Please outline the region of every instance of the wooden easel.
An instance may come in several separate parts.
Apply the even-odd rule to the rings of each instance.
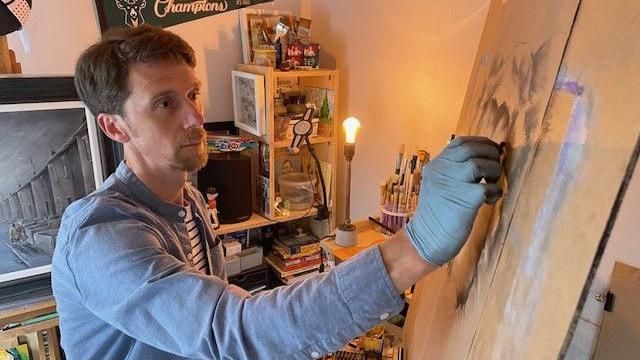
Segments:
[[[14,51],[13,51],[8,48],[8,44],[6,36],[0,36],[0,74],[17,74],[21,73],[21,64],[17,63]]]

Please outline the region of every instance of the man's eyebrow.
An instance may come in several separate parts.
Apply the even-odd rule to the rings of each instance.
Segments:
[[[154,94],[151,98],[153,100],[155,100],[168,95],[176,94],[176,91],[172,89],[168,89]]]
[[[169,95],[177,94],[177,91],[173,89],[166,89],[168,90],[161,91],[152,95],[151,98],[153,100]],[[202,86],[202,82],[198,80],[193,83],[192,89],[200,90]]]

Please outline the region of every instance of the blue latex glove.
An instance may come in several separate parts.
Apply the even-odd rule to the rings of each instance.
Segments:
[[[500,176],[500,146],[487,138],[481,137],[457,137],[439,155],[423,167],[421,185],[417,209],[406,227],[406,233],[422,258],[434,265],[440,266],[454,257],[461,249],[469,235],[478,211],[483,203],[493,204],[501,197],[502,191],[496,183]],[[487,183],[479,183],[483,177]]]

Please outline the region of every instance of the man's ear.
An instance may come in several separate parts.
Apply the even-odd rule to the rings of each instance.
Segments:
[[[98,124],[102,131],[111,139],[117,142],[122,143],[127,143],[130,139],[130,129],[126,125],[124,120],[121,116],[113,114],[99,113],[96,118]]]

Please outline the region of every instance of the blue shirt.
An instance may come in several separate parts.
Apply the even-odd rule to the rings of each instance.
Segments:
[[[115,173],[92,194],[71,204],[64,213],[52,262],[52,285],[60,318],[61,342],[68,359],[310,359],[338,349],[350,339],[359,335],[390,315],[400,312],[403,304],[384,266],[378,247],[372,248],[328,272],[289,286],[263,292],[255,296],[226,282],[221,243],[216,244],[204,199],[192,185],[185,185],[185,195],[192,206],[207,248],[211,275],[205,275],[194,269],[187,256],[191,250],[184,221],[184,211],[180,206],[160,201],[125,164],[121,163]]]

